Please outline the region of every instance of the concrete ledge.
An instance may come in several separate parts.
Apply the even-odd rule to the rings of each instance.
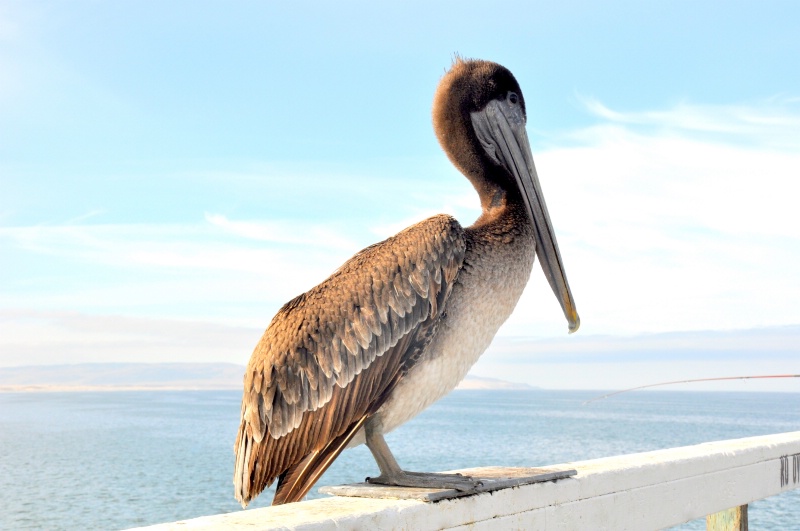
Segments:
[[[341,496],[369,498],[387,498],[433,502],[491,492],[499,490],[537,483],[559,480],[576,475],[577,471],[573,469],[535,468],[522,468],[484,467],[477,469],[471,469],[480,472],[476,475],[471,475],[471,479],[481,482],[479,486],[467,491],[460,491],[453,489],[435,489],[427,488],[386,486],[367,483],[362,483],[334,486],[324,486],[319,488],[320,493]]]
[[[579,474],[566,479],[511,488],[433,503],[411,500],[352,498],[339,497],[211,516],[141,528],[151,531],[178,530],[201,530],[252,531],[274,529],[312,530],[335,529],[480,529],[517,528],[551,530],[594,529],[624,530],[657,529],[671,526],[800,487],[800,431],[780,434],[708,443],[692,446],[556,465],[552,468],[575,468]],[[497,474],[497,467],[459,471],[477,477],[488,471]]]

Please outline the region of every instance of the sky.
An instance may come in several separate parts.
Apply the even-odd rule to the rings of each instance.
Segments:
[[[497,5],[473,2],[195,2],[1,1],[0,17],[0,366],[95,362],[245,362],[271,317],[283,303],[323,280],[354,252],[430,215],[446,211],[468,226],[479,214],[477,194],[444,156],[432,132],[430,110],[435,87],[456,54],[496,61],[513,71],[525,95],[531,146],[582,325],[571,337],[557,302],[538,266],[516,310],[472,373],[548,387],[614,389],[674,379],[800,372],[800,208],[800,40],[797,36],[800,5],[795,2],[507,2]],[[800,391],[800,379],[725,384],[709,388]]]

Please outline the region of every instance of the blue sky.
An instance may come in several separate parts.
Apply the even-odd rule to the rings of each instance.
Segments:
[[[0,366],[93,361],[246,361],[263,328],[282,303],[322,280],[355,251],[429,215],[448,211],[467,225],[478,216],[477,196],[440,151],[429,121],[434,87],[456,53],[498,61],[513,71],[525,92],[532,148],[582,321],[580,333],[569,337],[557,303],[537,267],[518,307],[475,373],[554,387],[625,387],[666,379],[772,372],[800,372],[800,358],[786,346],[800,344],[798,170],[800,166],[800,6],[793,2],[610,2],[400,3],[388,6],[372,2],[7,2],[0,3],[0,332]],[[761,337],[731,361],[708,352],[724,338]],[[521,355],[510,343],[571,352],[562,362]],[[652,347],[657,334],[681,334],[687,339],[671,353]],[[610,344],[625,345],[632,358],[617,354],[597,360]],[[800,390],[796,380],[779,388]]]

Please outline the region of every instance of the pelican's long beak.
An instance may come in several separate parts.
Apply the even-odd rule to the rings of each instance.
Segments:
[[[533,224],[536,238],[536,252],[545,275],[561,306],[568,323],[570,333],[577,331],[580,325],[580,321],[564,270],[555,235],[538,179],[525,128],[525,117],[520,106],[504,101],[492,100],[484,109],[471,114],[472,122],[477,136],[488,155],[508,170],[515,178]]]

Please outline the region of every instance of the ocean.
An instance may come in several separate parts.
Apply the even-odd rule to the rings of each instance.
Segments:
[[[233,444],[238,424],[241,393],[236,391],[123,391],[117,392],[0,393],[0,530],[48,529],[121,529],[239,510],[232,493]],[[593,391],[501,390],[457,390],[386,438],[402,467],[410,470],[431,471],[483,466],[537,466],[800,429],[800,393],[747,393],[660,391],[633,392],[585,405],[584,401],[599,394]],[[800,529],[800,489],[750,504],[750,529]],[[357,482],[378,471],[365,446],[345,451],[317,485]],[[689,530],[705,529],[705,520],[696,520],[676,528]],[[250,507],[269,506],[272,492],[265,492]],[[320,497],[313,488],[310,497]]]

